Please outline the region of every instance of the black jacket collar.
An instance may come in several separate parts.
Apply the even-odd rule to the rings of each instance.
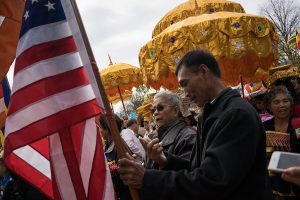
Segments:
[[[169,125],[165,127],[163,128],[165,129],[159,129],[158,132],[158,137],[161,142],[162,140],[162,145],[165,146],[172,144],[175,141],[176,137],[181,130],[185,127],[184,121],[180,119],[181,120],[177,120]]]
[[[230,99],[236,97],[240,97],[240,95],[237,91],[230,88],[225,88],[220,94],[213,102],[214,103],[210,103],[210,102],[205,104],[202,117],[206,118],[208,113],[210,113],[209,116],[209,118],[214,117],[216,117],[222,113],[228,103]]]

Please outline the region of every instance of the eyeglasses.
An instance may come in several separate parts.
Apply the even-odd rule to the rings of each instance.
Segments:
[[[300,77],[299,76],[295,76],[290,79],[293,81],[300,80]]]
[[[173,107],[175,106],[165,105],[157,105],[159,106],[154,107],[156,106],[151,107],[150,110],[153,115],[156,110],[159,112],[163,111],[165,108],[166,107]]]

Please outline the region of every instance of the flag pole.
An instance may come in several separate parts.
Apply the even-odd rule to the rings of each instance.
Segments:
[[[241,86],[242,92],[242,98],[245,99],[244,86],[243,78],[241,74],[240,79]]]
[[[117,86],[120,98],[121,98],[121,101],[126,115],[128,118],[128,114],[125,106],[121,92],[119,86]]]
[[[111,102],[110,101],[112,112],[114,113],[113,103]]]
[[[109,127],[111,131],[111,135],[116,147],[118,155],[121,159],[125,157],[127,152],[129,152],[128,148],[125,146],[123,141],[120,135],[118,130],[116,121],[108,100],[104,87],[99,74],[98,69],[95,58],[92,51],[84,26],[80,15],[78,7],[75,0],[70,0],[80,31],[87,51],[92,68],[102,99],[105,110],[107,114],[107,120]],[[139,192],[135,189],[129,187],[130,192],[133,200],[138,200],[140,199],[139,194]]]

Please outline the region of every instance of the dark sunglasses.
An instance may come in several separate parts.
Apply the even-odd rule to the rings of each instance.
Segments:
[[[296,77],[292,77],[291,80],[294,81],[299,81],[300,79],[300,77],[298,76],[294,76]]]
[[[159,112],[163,111],[165,108],[166,107],[172,107],[174,106],[166,105],[157,105],[159,106],[154,107],[156,106],[152,106],[150,109],[150,110],[153,115],[156,110]]]

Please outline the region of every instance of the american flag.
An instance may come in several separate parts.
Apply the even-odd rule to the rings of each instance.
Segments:
[[[6,121],[5,162],[8,167],[40,190],[52,199],[115,199],[110,174],[106,162],[103,150],[101,138],[95,123],[95,116],[102,112],[101,101],[97,103],[92,77],[88,75],[86,54],[82,39],[78,33],[78,25],[74,19],[74,13],[70,4],[69,0],[27,0],[24,9],[22,26],[18,43],[11,100]]]

